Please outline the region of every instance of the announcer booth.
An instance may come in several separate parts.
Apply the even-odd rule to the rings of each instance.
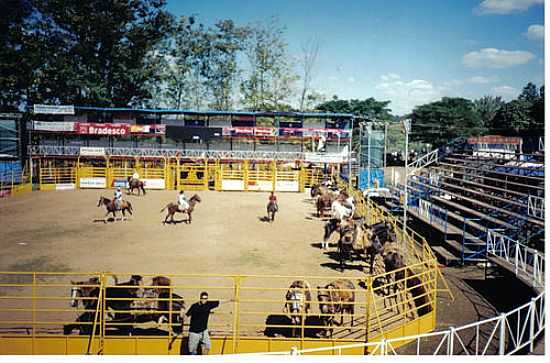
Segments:
[[[472,147],[474,156],[483,157],[507,159],[514,159],[518,153],[518,155],[522,153],[523,139],[520,137],[509,137],[497,135],[485,135],[487,136],[472,137],[468,138],[468,144]]]

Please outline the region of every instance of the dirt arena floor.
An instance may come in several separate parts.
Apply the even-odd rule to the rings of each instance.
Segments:
[[[149,191],[145,197],[125,196],[133,205],[135,212],[128,220],[104,223],[105,207],[97,207],[99,196],[112,197],[112,191],[100,190],[77,190],[69,191],[28,193],[17,197],[0,199],[0,271],[98,272],[102,271],[150,274],[228,274],[314,276],[326,277],[327,282],[339,277],[362,278],[364,262],[351,263],[342,275],[332,254],[321,251],[319,247],[323,232],[323,223],[314,216],[314,206],[306,193],[278,193],[280,211],[272,224],[264,221],[268,193],[255,193],[196,191],[203,201],[195,208],[192,225],[180,221],[188,217],[176,214],[177,224],[162,225],[166,212],[159,213],[166,204],[176,200],[177,191]],[[485,282],[483,269],[471,267],[443,269],[455,296],[455,301],[451,301],[443,293],[438,300],[438,328],[442,329],[491,317],[520,305],[519,296],[529,297],[529,290],[516,284],[514,291],[523,291],[513,296],[504,293],[511,280],[498,278]],[[185,192],[190,196],[196,192]]]
[[[56,271],[106,271],[152,273],[173,273],[267,274],[333,276],[339,273],[333,260],[318,248],[323,232],[323,222],[311,216],[315,207],[305,194],[278,193],[280,210],[274,223],[263,222],[268,193],[252,193],[201,191],[196,192],[202,200],[193,213],[193,223],[162,224],[166,213],[159,212],[167,203],[176,201],[177,191],[149,191],[145,197],[125,196],[132,204],[135,211],[129,220],[104,223],[105,207],[97,207],[100,195],[111,197],[112,191],[96,190],[79,190],[25,194],[19,197],[0,200],[0,225],[2,232],[0,266],[1,270]],[[359,277],[364,276],[358,269],[350,269],[345,274]],[[175,218],[179,222],[188,217],[178,213]]]

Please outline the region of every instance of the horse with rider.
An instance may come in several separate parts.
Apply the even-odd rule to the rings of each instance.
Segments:
[[[190,224],[192,221],[192,213],[197,203],[199,203],[203,200],[195,193],[191,198],[187,198],[187,197],[182,189],[178,195],[176,203],[170,203],[165,206],[160,212],[162,212],[167,209],[168,213],[165,218],[163,224],[166,224],[168,222],[168,218],[170,218],[170,223],[175,223],[174,218],[175,213],[183,213],[187,214],[189,218],[187,222]]]

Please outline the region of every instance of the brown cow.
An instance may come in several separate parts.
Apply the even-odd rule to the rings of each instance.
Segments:
[[[326,322],[326,325],[331,326],[334,322],[334,314],[340,314],[341,320],[339,325],[343,325],[343,314],[346,313],[351,315],[351,326],[353,326],[355,295],[355,286],[349,279],[339,279],[328,284],[324,287],[317,287],[318,291],[318,296],[319,308],[321,313]]]

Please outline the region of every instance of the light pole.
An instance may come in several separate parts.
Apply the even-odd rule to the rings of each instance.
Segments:
[[[352,165],[351,161],[352,149],[353,129],[354,122],[354,118],[352,115],[351,122],[351,126],[350,137],[348,155],[348,186],[350,193],[352,189],[352,172],[351,165]]]
[[[406,234],[407,222],[408,197],[408,141],[411,124],[411,119],[403,120],[403,124],[405,132],[405,176],[404,197],[403,220],[403,226],[404,234]]]

